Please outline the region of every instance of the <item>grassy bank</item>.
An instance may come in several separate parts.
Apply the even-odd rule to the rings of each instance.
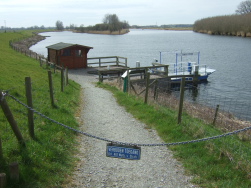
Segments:
[[[237,135],[224,137],[213,140],[168,147],[174,151],[174,156],[183,163],[187,173],[194,176],[193,181],[196,184],[202,187],[223,187],[227,188],[234,187],[232,188],[241,187],[251,187],[251,163],[250,165],[251,147],[249,141],[243,141],[239,140]],[[119,104],[125,106],[126,110],[134,115],[134,117],[147,124],[149,128],[154,128],[162,138],[167,143],[188,141],[198,139],[214,136],[222,134],[222,132],[210,124],[206,124],[199,119],[193,118],[186,114],[183,115],[182,120],[182,124],[178,125],[177,122],[177,112],[160,106],[150,105],[146,105],[142,99],[131,96],[118,90],[117,88],[107,85],[99,83],[99,86],[107,89],[113,92]]]
[[[73,168],[73,163],[75,160],[72,156],[75,150],[76,138],[75,133],[45,119],[36,114],[34,115],[35,133],[35,139],[30,138],[28,129],[27,116],[27,109],[7,96],[6,99],[22,134],[24,138],[26,146],[20,146],[1,109],[0,112],[0,137],[2,141],[3,156],[0,160],[0,173],[6,173],[7,177],[7,187],[59,187],[66,178]],[[77,128],[78,124],[74,118],[78,115],[76,112],[79,102],[80,86],[71,80],[63,93],[60,89],[60,73],[53,74],[54,94],[56,107],[51,107],[48,89],[48,82],[47,69],[39,66],[39,62],[23,55],[13,50],[9,46],[9,40],[31,36],[33,31],[22,31],[13,33],[0,33],[0,48],[1,52],[0,61],[1,72],[0,77],[0,90],[9,90],[9,93],[22,102],[26,103],[24,83],[25,77],[31,77],[32,83],[33,107],[37,110],[49,117],[69,126]],[[13,162],[19,162],[20,175],[19,182],[14,182],[10,180],[9,165]]]

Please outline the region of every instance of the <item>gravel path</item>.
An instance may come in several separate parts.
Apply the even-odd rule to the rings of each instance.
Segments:
[[[188,181],[192,178],[185,175],[181,164],[173,158],[171,151],[166,147],[141,147],[141,160],[131,160],[112,158],[106,157],[106,142],[84,136],[80,136],[80,150],[77,156],[80,160],[72,178],[72,181],[68,187],[113,187],[134,188],[157,187],[168,187],[172,188],[185,187],[195,187]],[[83,122],[81,129],[84,131],[97,136],[107,138],[116,141],[138,143],[160,143],[162,142],[154,130],[146,129],[146,125],[133,118],[133,116],[125,111],[125,109],[117,104],[115,99],[111,93],[103,89],[97,87],[92,83],[97,82],[97,77],[87,74],[85,70],[69,70],[69,77],[79,83],[83,89],[83,101],[84,103],[81,118]]]

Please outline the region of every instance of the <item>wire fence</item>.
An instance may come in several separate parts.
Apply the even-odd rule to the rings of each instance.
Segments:
[[[43,118],[52,122],[63,127],[73,131],[84,135],[90,137],[100,140],[108,142],[116,143],[121,145],[140,146],[164,146],[181,145],[211,140],[220,138],[228,136],[233,135],[250,130],[251,128],[251,126],[240,129],[230,132],[227,133],[204,138],[187,141],[170,143],[157,143],[153,144],[141,143],[129,143],[121,142],[109,139],[110,138],[104,138],[87,133],[76,129],[62,123],[58,122],[58,121],[51,118],[35,109],[30,107],[26,104],[16,97],[4,91],[1,93],[2,99],[1,97],[1,102],[7,98],[8,96],[16,102],[22,106],[22,108],[17,112],[22,115],[18,118],[22,118],[27,116],[27,109],[31,110],[37,114],[39,116],[37,117]],[[25,97],[21,97],[19,98],[23,98]]]
[[[115,143],[119,145],[148,147],[171,146],[190,144],[194,144],[205,141],[207,149],[218,154],[220,159],[222,157],[227,157],[231,163],[235,164],[236,168],[249,172],[251,168],[250,156],[251,152],[250,148],[250,144],[245,142],[250,138],[251,125],[247,123],[245,126],[234,127],[233,130],[226,127],[225,132],[227,133],[211,135],[204,131],[200,126],[195,124],[192,122],[184,127],[185,131],[189,132],[193,132],[195,140],[186,140],[178,142],[162,143],[139,143],[121,142],[117,140],[113,140],[112,138],[106,138],[98,135],[90,134],[68,125],[60,122],[55,119],[51,118],[51,114],[47,112],[49,96],[41,96],[41,91],[45,92],[49,89],[46,78],[44,84],[39,84],[32,80],[32,91],[34,100],[37,101],[34,108],[29,107],[26,103],[26,95],[21,91],[21,86],[5,91],[1,91],[1,100],[0,105],[5,99],[9,103],[14,111],[14,116],[17,122],[27,122],[28,110],[32,110],[34,113],[34,119],[35,125],[44,122],[45,127],[47,124],[52,127],[57,126],[62,127],[63,131],[69,131],[98,140],[106,142]],[[177,110],[179,105],[179,95],[176,88],[173,88],[166,90],[160,92],[161,88],[159,86],[159,91],[156,98],[156,88],[153,84],[149,92],[149,96],[153,103],[170,107]],[[185,101],[184,110],[187,111],[191,111],[200,118],[203,117],[198,113],[205,114],[209,122],[211,122],[215,114],[214,108],[204,107],[202,109],[200,104],[194,104],[189,101]],[[18,124],[21,132],[28,132],[27,125],[26,123]],[[5,122],[5,135],[12,135],[10,127]],[[142,85],[134,84],[134,89],[142,91]],[[228,121],[224,123],[230,127],[233,127],[233,122]],[[4,142],[11,138],[4,136]],[[41,131],[41,127],[35,131]],[[25,88],[25,83],[21,85]],[[60,93],[59,91],[55,91],[56,93]]]
[[[236,99],[232,99],[228,97],[223,97],[220,95],[210,92],[200,92],[200,86],[196,87],[189,83],[185,84],[185,92],[184,96],[183,109],[185,112],[193,117],[200,119],[209,124],[212,124],[218,128],[225,132],[233,131],[247,127],[251,126],[250,117],[251,119],[250,103],[245,103]],[[152,78],[149,85],[148,98],[149,102],[152,103],[170,108],[174,110],[178,111],[180,103],[180,84],[175,82],[175,84],[168,79],[162,78],[160,79]],[[131,79],[131,86],[130,93],[142,97],[146,97],[146,81],[136,77]],[[117,79],[119,80],[113,81],[106,80],[115,85],[122,90],[124,90],[124,81],[121,77]],[[251,136],[250,131],[241,134],[241,137],[245,140],[251,140]],[[159,80],[156,82],[154,81]]]
[[[193,127],[189,125],[189,121],[185,129],[189,132],[193,132],[195,136],[195,140],[185,140],[180,142],[160,143],[136,143],[122,142],[109,138],[101,137],[97,135],[90,134],[68,125],[60,122],[50,117],[50,114],[47,114],[46,107],[45,105],[50,105],[44,100],[48,100],[48,98],[40,95],[41,90],[48,90],[46,84],[37,86],[35,82],[33,82],[32,92],[34,99],[39,101],[33,109],[26,104],[26,98],[22,92],[18,92],[14,90],[2,91],[1,104],[4,99],[13,106],[16,121],[26,121],[28,115],[27,110],[28,109],[33,111],[35,124],[39,122],[49,122],[53,124],[61,126],[64,129],[89,137],[106,142],[116,143],[120,145],[137,146],[149,147],[164,146],[171,146],[189,144],[195,144],[199,142],[206,142],[206,146],[209,150],[219,154],[219,158],[226,157],[240,169],[247,171],[247,168],[251,168],[250,155],[250,144],[247,144],[245,141],[250,138],[251,124],[246,124],[242,127],[235,128],[231,131],[228,131],[232,129],[225,130],[226,133],[220,134],[210,135],[202,130],[200,126],[193,123]],[[172,89],[165,92],[159,92],[157,99],[151,101],[156,104],[167,105],[176,110],[179,102],[176,92],[176,89]],[[214,115],[214,109],[206,107],[201,108],[201,105],[195,104],[187,103],[186,100],[184,107],[185,111],[193,109],[193,114],[198,113],[205,113],[210,122]],[[19,124],[20,132],[27,132],[27,124]],[[9,125],[5,124],[5,134],[11,135],[11,130]],[[154,92],[155,88],[153,86],[148,95],[153,99],[154,97]],[[232,122],[228,122],[228,126],[232,127]],[[142,90],[142,86],[135,86],[135,88],[139,87]],[[196,134],[200,135],[196,139]],[[8,140],[6,136],[4,141]],[[200,118],[200,114],[196,115]],[[204,138],[200,136],[204,134]]]

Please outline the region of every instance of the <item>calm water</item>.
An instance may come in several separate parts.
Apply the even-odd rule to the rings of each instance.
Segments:
[[[90,46],[94,48],[88,52],[88,57],[117,56],[127,57],[129,67],[136,67],[136,61],[140,61],[141,66],[149,66],[154,58],[159,59],[159,51],[172,51],[176,50],[191,51],[200,51],[200,64],[206,64],[211,68],[216,69],[216,72],[209,76],[208,83],[200,85],[198,99],[197,101],[201,100],[214,106],[219,103],[223,109],[234,112],[243,119],[251,119],[250,92],[251,94],[251,38],[247,38],[224,36],[214,36],[196,33],[189,31],[169,31],[147,30],[131,30],[131,32],[125,35],[118,36],[104,35],[84,34],[68,32],[55,32],[41,33],[45,36],[50,36],[45,40],[40,42],[30,49],[47,57],[47,49],[44,47],[60,42],[73,43]],[[169,56],[168,57],[162,56],[167,63],[174,63],[174,57]]]

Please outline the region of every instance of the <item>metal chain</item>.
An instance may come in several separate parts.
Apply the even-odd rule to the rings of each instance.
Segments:
[[[57,121],[50,118],[34,109],[25,104],[13,96],[7,93],[4,93],[3,96],[4,96],[8,95],[9,96],[17,102],[22,105],[31,110],[42,117],[50,121],[68,129],[73,131],[84,135],[92,138],[107,142],[115,143],[120,145],[137,146],[167,146],[182,145],[187,144],[194,143],[211,140],[220,138],[236,134],[246,131],[251,129],[251,126],[231,132],[215,136],[199,139],[188,141],[177,142],[169,143],[165,143],[147,144],[143,144],[131,143],[115,141],[108,139],[96,136],[79,130],[73,128]]]

